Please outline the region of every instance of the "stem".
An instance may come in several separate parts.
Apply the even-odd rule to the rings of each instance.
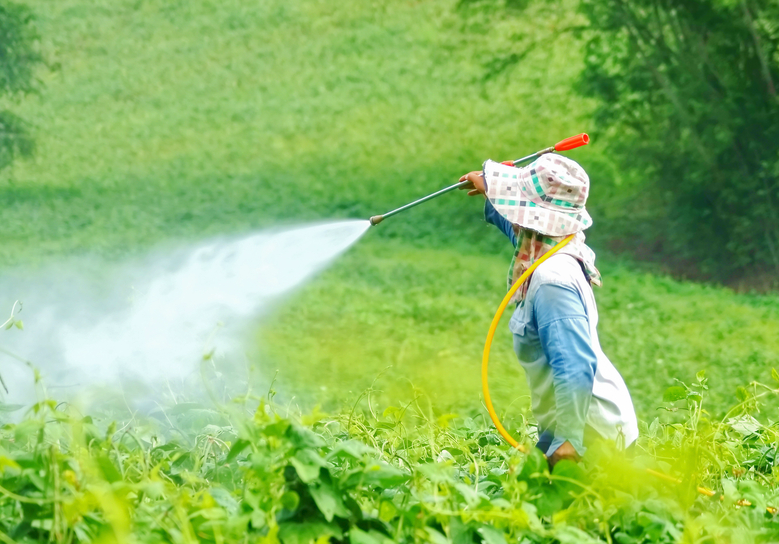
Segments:
[[[747,0],[743,0],[741,4],[749,32],[754,42],[757,56],[760,62],[762,74],[765,81],[768,93],[774,99],[777,94],[776,89],[770,73],[770,69],[764,52],[762,46],[760,38],[756,31],[751,13],[747,4]]]

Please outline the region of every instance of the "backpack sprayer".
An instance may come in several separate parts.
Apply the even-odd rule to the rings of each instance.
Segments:
[[[518,443],[502,425],[492,403],[488,385],[488,373],[489,357],[492,343],[497,327],[504,312],[513,296],[519,288],[530,277],[537,267],[569,243],[575,235],[571,234],[565,238],[533,263],[518,279],[509,290],[496,311],[490,326],[484,346],[481,371],[482,389],[487,410],[494,425],[503,438],[513,447],[524,453],[528,453],[528,449],[525,445]],[[571,150],[589,144],[589,136],[585,133],[567,138],[554,145],[522,158],[512,161],[503,161],[505,165],[517,166],[541,155],[554,152]],[[463,181],[450,186],[393,210],[384,214],[370,217],[371,226],[377,225],[385,219],[437,197],[467,185],[470,181]],[[656,477],[675,484],[683,484],[681,480],[645,467],[646,472]],[[711,497],[715,496],[716,492],[697,485],[696,489],[699,494]],[[739,506],[751,506],[751,502],[745,499],[740,499],[735,503]],[[767,505],[766,510],[773,515],[779,513],[779,508]]]
[[[512,161],[504,161],[503,164],[507,165],[516,166],[547,153],[571,150],[589,143],[589,137],[585,132],[578,135],[564,139],[553,146],[546,148],[525,157]],[[460,188],[471,182],[463,181],[450,186],[405,205],[384,214],[370,217],[370,222],[373,226],[377,225],[385,219],[444,194]]]

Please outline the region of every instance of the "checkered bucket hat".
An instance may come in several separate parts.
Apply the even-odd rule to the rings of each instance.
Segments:
[[[589,178],[583,168],[576,162],[563,156],[550,153],[542,156],[526,167],[518,168],[489,160],[484,163],[483,172],[487,187],[487,196],[500,214],[513,223],[549,236],[563,236],[582,231],[592,226],[592,219],[586,210],[585,205],[589,190]]]

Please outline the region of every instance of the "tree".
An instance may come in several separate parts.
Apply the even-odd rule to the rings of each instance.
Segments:
[[[769,0],[582,0],[581,9],[591,24],[584,34],[586,45],[582,89],[599,100],[596,124],[609,135],[615,158],[638,182],[634,195],[644,195],[626,206],[622,219],[626,230],[667,261],[692,268],[706,277],[734,283],[758,270],[776,281],[779,264],[779,106],[776,87],[779,74],[779,5]]]
[[[38,38],[33,23],[33,16],[29,9],[24,6],[8,2],[0,3],[0,97],[14,98],[34,91],[36,84],[34,73],[42,58],[35,48]],[[31,137],[27,122],[8,110],[0,110],[0,169],[5,168],[17,157],[30,155],[34,149],[34,142]]]

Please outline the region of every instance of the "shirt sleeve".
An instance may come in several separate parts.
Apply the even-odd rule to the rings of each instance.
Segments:
[[[486,222],[496,226],[499,230],[509,238],[513,246],[517,246],[516,234],[514,230],[513,224],[499,213],[489,199],[485,200],[484,217]]]
[[[546,454],[551,455],[566,441],[570,442],[580,456],[586,451],[583,442],[585,425],[591,399],[594,377],[597,367],[597,357],[592,347],[589,324],[584,305],[578,292],[574,288],[556,284],[545,284],[538,288],[533,307],[542,348],[552,369],[556,410],[554,438]]]

